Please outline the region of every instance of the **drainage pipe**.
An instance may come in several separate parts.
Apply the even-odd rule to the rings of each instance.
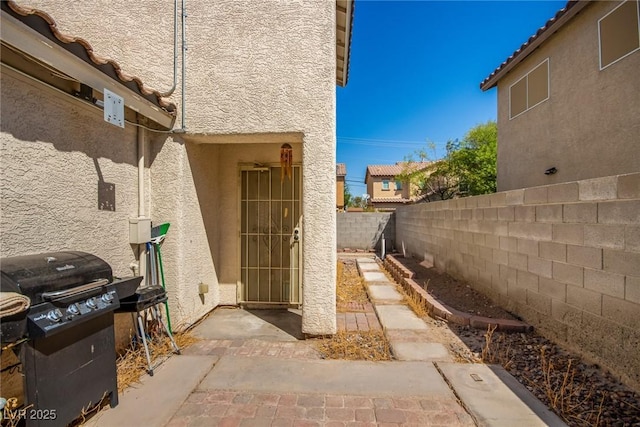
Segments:
[[[185,106],[186,96],[185,92],[186,84],[185,80],[186,74],[186,53],[187,49],[186,38],[186,0],[182,0],[181,7],[182,5],[182,52],[181,63],[182,67],[181,90],[181,133],[186,132],[185,115]]]
[[[160,97],[167,97],[171,95],[175,91],[177,84],[177,59],[178,29],[178,0],[174,0],[174,17],[173,56],[173,83],[172,87],[168,90],[160,93]]]

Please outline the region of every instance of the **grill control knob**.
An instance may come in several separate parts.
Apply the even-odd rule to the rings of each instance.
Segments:
[[[110,293],[106,293],[102,295],[101,298],[104,303],[108,304],[112,302],[114,298]]]
[[[92,297],[88,299],[87,299],[86,303],[87,307],[91,309],[96,309],[97,307],[96,297]]]
[[[68,315],[72,315],[71,316],[80,314],[80,310],[77,304],[75,303],[73,304],[71,304],[66,310]]]
[[[62,319],[63,315],[61,311],[59,309],[55,309],[48,312],[47,316],[47,320],[48,319],[53,322],[58,322]]]

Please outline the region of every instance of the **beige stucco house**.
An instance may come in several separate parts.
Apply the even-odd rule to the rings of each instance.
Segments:
[[[415,187],[410,183],[396,177],[406,172],[406,165],[403,161],[395,164],[391,165],[368,165],[366,170],[365,181],[369,197],[369,206],[381,211],[390,210],[394,210],[398,207],[415,202]],[[411,167],[417,171],[422,170],[432,164],[428,162],[414,162]]]
[[[619,1],[571,1],[481,83],[482,91],[498,87],[498,191],[636,172],[640,170],[640,158],[638,151],[640,140],[640,9],[638,0]]]
[[[351,0],[296,2],[262,2],[235,0],[174,2],[155,0],[103,2],[80,2],[68,0],[25,0],[18,3],[2,1],[1,138],[1,207],[0,257],[61,250],[82,250],[101,256],[121,276],[144,271],[142,246],[130,242],[130,222],[138,219],[172,223],[162,249],[173,327],[190,325],[216,306],[242,303],[265,307],[302,305],[302,332],[312,335],[335,333],[336,210],[335,206],[336,85],[347,84],[353,5]],[[119,96],[124,100],[124,118],[113,125],[103,120],[105,106]],[[208,285],[208,293],[199,294],[201,282]],[[297,229],[301,239],[291,239]]]
[[[336,166],[336,209],[339,211],[344,211],[345,209],[344,193],[345,189],[345,181],[347,172],[345,163],[337,163]]]

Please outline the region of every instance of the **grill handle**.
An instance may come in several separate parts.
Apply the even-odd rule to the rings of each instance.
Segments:
[[[99,288],[109,283],[109,279],[100,279],[93,282],[88,283],[71,289],[53,292],[46,292],[42,293],[42,299],[50,301],[68,297],[72,296]]]

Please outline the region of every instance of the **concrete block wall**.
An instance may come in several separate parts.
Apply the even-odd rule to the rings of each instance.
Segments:
[[[389,246],[395,246],[395,222],[394,213],[390,212],[357,212],[351,213],[346,212],[337,214],[337,247],[339,250],[344,248],[369,250],[371,249],[380,250],[381,244],[381,239],[383,232],[386,242],[388,252],[390,250]]]
[[[403,207],[396,210],[396,247],[406,255],[420,258],[433,257],[436,267],[470,283],[474,287],[537,328],[543,334],[560,341],[606,367],[629,384],[640,389],[640,257],[640,173],[630,174],[515,190],[487,195]]]

